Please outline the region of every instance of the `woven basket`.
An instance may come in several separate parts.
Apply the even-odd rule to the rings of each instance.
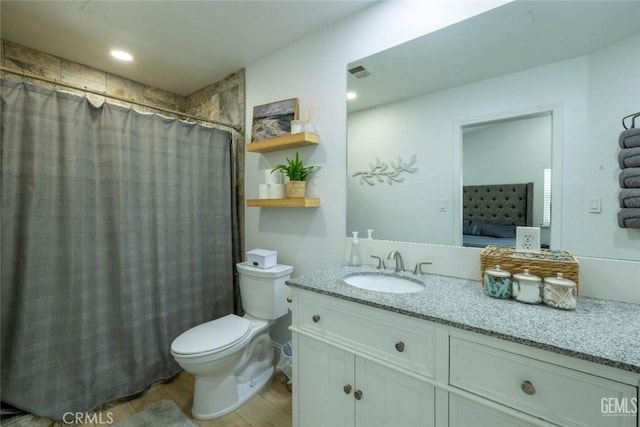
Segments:
[[[579,280],[579,263],[575,256],[566,251],[544,251],[531,253],[525,252],[518,252],[512,247],[488,246],[482,250],[480,257],[481,259],[481,277],[487,269],[495,268],[496,264],[500,266],[501,270],[507,271],[513,274],[522,273],[525,269],[529,269],[530,274],[538,276],[542,279],[546,277],[556,277],[558,273],[562,273],[564,278],[571,280],[578,284]]]

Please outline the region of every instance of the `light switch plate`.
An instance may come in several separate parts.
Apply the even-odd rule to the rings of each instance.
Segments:
[[[516,227],[516,250],[523,252],[540,252],[540,227]]]
[[[588,212],[591,213],[601,213],[602,205],[602,203],[601,198],[597,197],[590,197],[589,200],[589,208]]]

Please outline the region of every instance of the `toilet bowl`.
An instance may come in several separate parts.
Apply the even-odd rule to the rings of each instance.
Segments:
[[[292,266],[278,265],[269,269],[260,269],[242,263],[237,265],[243,307],[247,314],[242,317],[230,314],[194,327],[184,332],[174,340],[171,346],[171,352],[177,363],[186,371],[194,374],[195,379],[192,415],[199,419],[214,419],[235,410],[258,392],[267,384],[273,373],[273,349],[268,327],[278,318],[287,313],[286,294],[286,280],[291,276]]]

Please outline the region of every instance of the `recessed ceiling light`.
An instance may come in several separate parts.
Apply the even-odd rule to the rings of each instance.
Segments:
[[[347,92],[347,100],[352,100],[357,98],[357,94],[354,92]]]
[[[129,53],[121,50],[111,50],[111,55],[115,58],[122,61],[131,61],[133,60],[133,56]]]

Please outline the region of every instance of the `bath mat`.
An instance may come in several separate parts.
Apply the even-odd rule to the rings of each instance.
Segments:
[[[166,400],[162,400],[155,403],[144,410],[119,423],[114,426],[121,427],[196,427],[173,401]]]

